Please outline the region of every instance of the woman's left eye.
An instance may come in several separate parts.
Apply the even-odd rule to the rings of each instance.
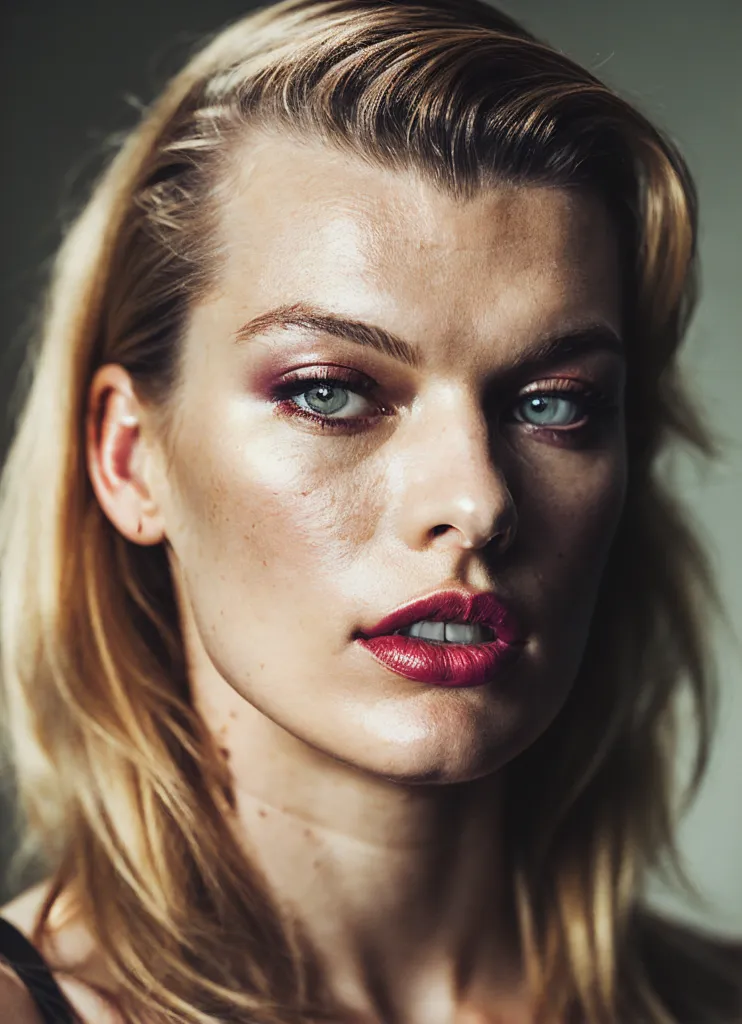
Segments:
[[[607,416],[616,408],[609,399],[601,393],[589,391],[562,390],[534,392],[520,397],[513,410],[513,418],[517,421],[531,426],[561,429],[578,429],[603,416]]]
[[[579,400],[561,395],[547,394],[536,394],[523,397],[514,409],[514,419],[536,426],[559,427],[569,426],[581,418],[583,411]]]

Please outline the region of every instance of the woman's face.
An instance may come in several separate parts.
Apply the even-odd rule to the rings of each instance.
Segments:
[[[411,172],[384,171],[317,145],[266,138],[245,148],[221,214],[222,271],[212,294],[194,309],[185,341],[170,447],[158,462],[157,493],[169,541],[196,694],[214,722],[230,717],[231,746],[249,749],[251,728],[260,728],[312,752],[397,780],[459,781],[485,775],[510,760],[542,734],[565,701],[580,664],[601,574],[622,508],[626,477],[618,256],[609,217],[596,199],[552,187],[492,187],[466,203],[436,191]],[[514,613],[522,646],[518,659],[484,685],[452,687],[410,679],[379,662],[357,638],[386,615],[412,600],[451,588],[467,592],[494,591]],[[404,360],[369,343],[386,332],[403,341],[413,357]]]

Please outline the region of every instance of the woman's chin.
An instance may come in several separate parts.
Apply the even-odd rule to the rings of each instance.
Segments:
[[[472,781],[497,771],[538,737],[535,727],[528,730],[514,716],[481,704],[477,707],[450,694],[451,700],[435,701],[436,707],[421,708],[408,701],[401,708],[395,701],[384,701],[362,711],[343,733],[343,744],[322,745],[332,757],[364,773],[403,784],[451,784]]]

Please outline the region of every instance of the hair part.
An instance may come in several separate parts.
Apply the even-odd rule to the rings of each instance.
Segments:
[[[702,610],[714,596],[706,560],[678,503],[660,479],[656,460],[670,441],[683,440],[708,455],[713,447],[680,382],[675,357],[695,301],[696,199],[690,176],[675,148],[641,114],[578,65],[537,40],[511,19],[476,0],[287,0],[248,16],[220,33],[173,79],[125,142],[64,242],[56,262],[33,380],[3,477],[0,537],[3,672],[9,724],[26,823],[53,879],[46,912],[62,890],[72,892],[112,972],[123,1008],[146,1007],[155,1024],[206,1024],[247,1019],[262,1024],[321,1019],[318,990],[299,937],[282,918],[229,832],[228,780],[207,731],[191,704],[177,609],[164,546],[141,549],[118,534],[97,503],[87,475],[83,442],[87,391],[96,368],[110,361],[124,366],[167,433],[189,311],[214,283],[222,257],[216,216],[229,190],[231,159],[249,133],[272,132],[327,144],[383,168],[412,169],[461,200],[504,182],[586,190],[601,197],[614,217],[623,257],[629,469],[628,499],[603,580],[585,658],[568,703],[545,734],[507,768],[506,824],[514,904],[526,966],[542,1012],[608,1023],[620,1018],[679,1024],[630,950],[645,872],[665,859],[688,890],[673,839],[677,815],[672,784],[676,696],[685,685],[693,698],[700,729],[692,795],[707,761],[714,703]]]

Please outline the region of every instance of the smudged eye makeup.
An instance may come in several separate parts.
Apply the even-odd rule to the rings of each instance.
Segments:
[[[380,401],[378,385],[366,376],[347,368],[319,366],[305,376],[294,376],[277,384],[272,391],[271,400],[281,414],[303,418],[316,424],[322,429],[333,429],[351,432],[366,429],[381,417],[389,415],[394,411]],[[619,405],[611,396],[594,387],[585,385],[571,378],[557,378],[552,380],[535,382],[527,391],[523,392],[502,412],[502,422],[525,425],[532,431],[542,429],[560,433],[581,433],[597,426],[619,413]]]

